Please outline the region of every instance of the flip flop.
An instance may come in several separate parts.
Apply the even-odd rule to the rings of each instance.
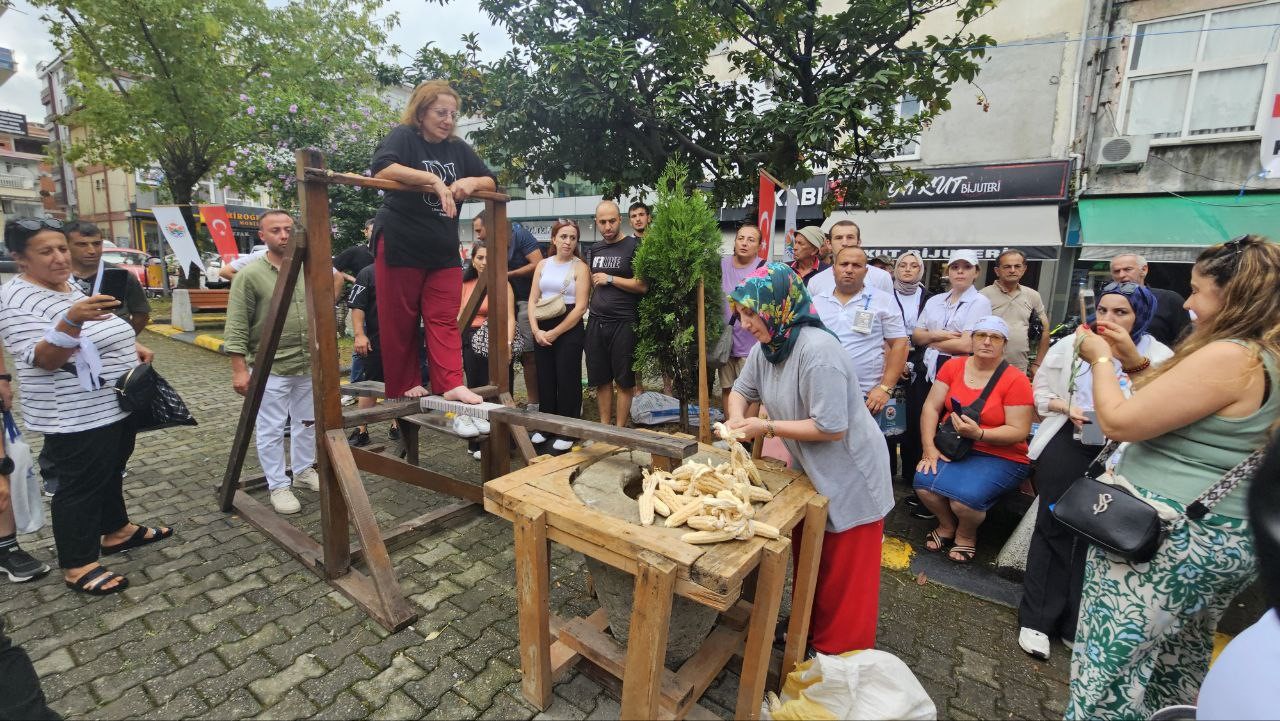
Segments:
[[[935,530],[926,535],[926,541],[925,550],[932,553],[937,553],[946,550],[947,546],[954,541],[954,537],[943,537]],[[936,546],[932,549],[927,544],[932,543]]]
[[[128,588],[129,584],[128,579],[101,566],[97,566],[89,571],[73,582],[64,580],[65,585],[74,591],[94,596],[105,596],[121,592]],[[121,579],[114,586],[106,587],[115,578]],[[101,581],[93,584],[94,580],[102,577]]]
[[[168,527],[154,528],[139,525],[137,529],[129,539],[119,544],[101,547],[101,557],[120,553],[166,539],[173,535],[173,529]],[[148,532],[152,533],[152,537],[147,537]]]
[[[950,550],[947,556],[948,559],[955,563],[962,565],[972,562],[976,555],[976,547],[968,545],[955,545]],[[959,559],[951,554],[959,554]]]

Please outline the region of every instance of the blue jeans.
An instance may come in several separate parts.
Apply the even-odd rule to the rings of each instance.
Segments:
[[[1000,496],[1018,487],[1029,474],[1030,465],[1013,461],[973,450],[967,457],[959,461],[938,460],[936,473],[915,472],[914,489],[929,491],[959,502],[978,511],[987,511]]]
[[[364,357],[357,353],[353,353],[351,359],[350,376],[350,382],[357,382],[365,380],[363,376],[364,372],[363,366],[364,364]]]

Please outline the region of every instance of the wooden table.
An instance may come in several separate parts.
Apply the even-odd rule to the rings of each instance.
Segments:
[[[579,468],[625,449],[599,442],[585,449],[536,463],[484,484],[485,509],[514,522],[523,695],[544,711],[550,705],[553,680],[583,658],[622,681],[622,718],[684,718],[734,654],[742,653],[743,663],[735,719],[758,719],[786,575],[791,530],[804,520],[803,538],[799,539],[792,610],[782,668],[783,678],[801,659],[806,642],[827,511],[827,499],[818,494],[804,474],[761,464],[765,484],[776,496],[757,511],[756,519],[782,529],[785,537],[771,541],[762,537],[707,545],[685,544],[679,537],[689,530],[637,525],[585,506],[570,484]],[[562,619],[551,613],[549,605],[549,541],[555,541],[636,577],[628,646],[624,647],[607,634],[603,609],[588,618]],[[721,612],[720,622],[698,651],[674,673],[663,666],[674,595],[682,596]],[[694,457],[728,460],[728,452],[702,444]],[[744,582],[753,571],[757,573],[752,601],[742,599]]]

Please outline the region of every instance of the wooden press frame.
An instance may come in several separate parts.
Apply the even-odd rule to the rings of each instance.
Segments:
[[[219,494],[220,509],[237,513],[384,626],[394,633],[418,618],[399,587],[387,546],[429,532],[451,518],[482,508],[483,488],[417,466],[418,427],[410,422],[399,424],[408,455],[402,460],[348,445],[345,428],[421,413],[417,399],[392,400],[370,409],[343,411],[340,401],[341,377],[337,355],[328,185],[336,184],[413,192],[431,192],[424,187],[327,170],[324,157],[316,150],[298,150],[295,157],[302,225],[289,241],[272,298]],[[261,479],[243,482],[241,473],[270,370],[298,278],[304,274],[308,288],[308,318],[316,430],[316,467],[320,480],[321,539],[317,541],[245,491]],[[507,265],[510,231],[506,212],[507,194],[477,191],[471,198],[485,201],[486,245],[490,260],[461,314],[459,328],[469,326],[487,293],[493,308],[505,308],[508,302]],[[417,517],[385,532],[379,529],[359,472],[364,471],[455,497],[461,500]],[[486,481],[510,472],[510,443],[513,437],[527,462],[536,455],[526,429],[494,415],[482,458],[482,478]],[[509,378],[510,350],[505,341],[510,320],[505,312],[490,313],[490,385],[473,390],[490,400],[513,406]],[[361,545],[353,551],[348,523],[354,526]],[[363,560],[367,574],[351,566]]]

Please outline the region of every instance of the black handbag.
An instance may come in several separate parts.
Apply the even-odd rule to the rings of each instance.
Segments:
[[[972,451],[974,440],[961,436],[949,419],[939,422],[933,443],[941,454],[952,461],[962,460]],[[988,398],[1008,367],[1008,363],[1002,360],[988,381],[979,397],[970,405],[961,407],[960,413],[977,423]]]
[[[133,411],[131,415],[138,432],[148,431],[177,426],[195,426],[197,422],[181,397],[166,380],[153,370],[154,384],[154,391],[148,404]]]
[[[1263,457],[1263,449],[1256,450],[1207,489],[1176,519],[1167,522],[1161,519],[1156,508],[1127,489],[1089,475],[1089,471],[1109,458],[1119,444],[1113,441],[1108,443],[1082,476],[1076,479],[1049,510],[1055,519],[1082,538],[1129,562],[1144,563],[1152,559],[1169,531],[1189,518],[1196,521],[1202,518],[1243,480],[1254,474]]]
[[[131,413],[149,407],[157,392],[159,376],[150,363],[142,362],[127,371],[118,378],[114,386],[121,409]]]

